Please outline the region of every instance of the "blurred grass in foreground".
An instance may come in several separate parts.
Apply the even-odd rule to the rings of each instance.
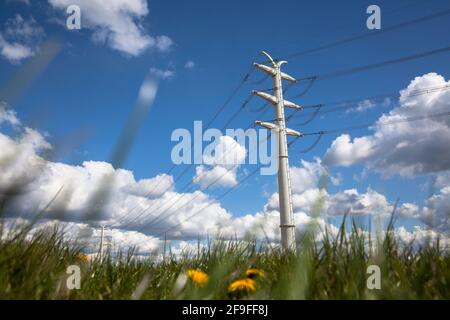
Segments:
[[[4,227],[0,225],[0,299],[246,299],[450,299],[450,254],[439,249],[439,241],[419,248],[412,243],[405,245],[398,242],[394,237],[390,226],[384,236],[374,241],[354,226],[352,231],[346,233],[343,224],[338,235],[332,236],[326,230],[322,242],[312,241],[312,237],[305,235],[300,242],[297,255],[287,254],[273,248],[263,250],[253,242],[233,242],[217,241],[193,253],[186,252],[178,257],[170,256],[162,261],[136,258],[133,251],[122,253],[118,252],[114,259],[108,255],[102,264],[99,260],[88,260],[82,253],[82,248],[71,247],[63,239],[63,234],[56,229],[40,231],[31,236],[28,228],[22,226],[7,234]],[[73,263],[81,267],[81,289],[69,291],[66,286],[66,268]],[[381,268],[381,290],[368,290],[366,284],[367,279],[366,268],[374,263]],[[231,285],[237,280],[245,280]]]

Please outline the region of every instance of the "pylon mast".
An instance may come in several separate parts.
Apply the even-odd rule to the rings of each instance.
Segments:
[[[254,66],[266,73],[272,77],[274,96],[264,92],[253,91],[254,94],[268,101],[274,106],[275,116],[275,123],[257,121],[256,123],[275,132],[277,137],[278,149],[278,185],[281,235],[281,241],[283,249],[292,251],[296,251],[295,232],[295,228],[292,203],[291,190],[291,185],[288,156],[287,135],[302,137],[302,134],[294,130],[286,128],[284,108],[287,107],[297,109],[304,109],[294,103],[284,100],[283,95],[282,80],[296,82],[295,78],[281,72],[281,67],[287,61],[274,61],[270,55],[263,51],[262,53],[267,57],[271,64],[271,67],[261,64],[255,63]]]
[[[100,243],[99,254],[100,258],[100,262],[103,262],[104,252],[104,236],[105,226],[101,226],[101,230]]]

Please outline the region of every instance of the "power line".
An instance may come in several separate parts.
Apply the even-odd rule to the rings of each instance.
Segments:
[[[449,51],[450,47],[435,50],[428,52],[402,58],[355,68],[345,70],[341,70],[333,73],[322,75],[319,77],[314,77],[309,86],[304,92],[308,91],[313,85],[315,80],[319,78],[322,80],[363,71],[383,66],[402,62],[432,55],[444,52]],[[429,16],[423,17],[397,25],[389,28],[385,28],[382,32],[378,32],[361,35],[339,41],[329,45],[324,46],[311,50],[295,54],[297,56],[319,51],[325,49],[326,49],[352,41],[384,32],[388,32],[403,27],[414,24],[419,23],[445,15],[450,13],[450,10],[446,10]],[[232,122],[242,110],[249,101],[246,100],[243,107],[238,109],[227,122],[225,126]],[[321,104],[314,113],[312,118],[308,122],[312,121],[322,106]],[[208,124],[211,124],[221,112],[219,108],[219,110]],[[332,133],[329,129],[328,131],[320,132],[319,141],[323,134]],[[240,87],[239,87],[234,91],[237,92]],[[308,80],[312,79],[310,76]],[[314,146],[319,142],[317,141]],[[305,78],[300,80],[306,80]]]
[[[398,58],[375,63],[373,63],[361,66],[338,70],[327,73],[299,78],[297,79],[297,83],[301,83],[303,81],[311,81],[305,91],[295,97],[301,96],[306,92],[310,90],[315,81],[320,80],[327,80],[338,77],[344,76],[369,70],[374,69],[385,67],[390,65],[397,64],[409,61],[427,57],[443,53],[450,51],[450,46],[436,49],[411,55],[405,56]],[[258,112],[265,109],[266,103],[264,106],[255,110],[252,110],[252,112]],[[272,89],[265,89],[268,90],[274,90]],[[295,85],[293,82],[291,85]]]
[[[444,53],[450,51],[450,46],[445,47],[433,50],[412,55],[403,57],[397,59],[389,60],[377,63],[371,64],[350,69],[346,69],[319,76],[318,79],[325,80],[333,78],[360,72],[368,70],[387,66],[404,62],[418,59],[438,54]]]
[[[173,203],[163,211],[158,214],[158,215],[145,225],[145,227],[147,227],[156,222],[156,223],[160,223],[160,222],[165,220],[176,213],[177,211],[186,206],[186,204],[181,206],[161,219],[164,213],[168,212],[169,209],[173,208],[176,203],[177,203],[189,193],[180,193],[175,201],[171,202]],[[229,169],[223,174],[221,175],[207,186],[201,190],[203,191],[207,190],[220,181],[223,177],[231,172],[236,169],[239,165],[240,164],[237,164],[230,169]],[[267,141],[271,135],[270,132],[267,138],[266,138],[262,141],[260,143]],[[190,201],[192,201],[197,198],[200,194],[200,193],[193,197],[195,198],[190,199]],[[237,147],[237,143],[233,147],[233,149]],[[250,126],[250,127],[254,126],[254,124]],[[194,185],[192,182],[192,186]],[[143,228],[139,229],[142,230]],[[227,151],[230,152],[232,151]],[[179,191],[182,192],[184,191]]]
[[[207,124],[207,129],[211,125],[224,110],[228,105],[237,93],[248,80],[248,79],[254,70],[254,66],[252,65],[243,78],[221,106],[213,116]]]
[[[345,69],[339,70],[324,74],[315,76],[317,80],[327,80],[338,77],[355,73],[357,73],[369,70],[383,67],[404,62],[418,59],[450,51],[450,46],[440,48],[412,55],[405,56],[398,58],[370,64],[362,66]],[[309,79],[313,78],[310,75],[309,77],[301,78],[297,79],[300,81]]]
[[[372,37],[394,31],[399,29],[428,21],[445,16],[450,14],[450,9],[445,9],[447,10],[440,11],[433,14],[421,17],[398,24],[390,27],[384,28],[380,30],[372,30],[367,33],[367,32],[340,40],[313,48],[298,52],[287,55],[283,57],[278,58],[278,60],[291,59],[301,57],[309,54],[336,47],[353,42],[359,40]]]
[[[389,14],[393,14],[399,12],[403,12],[408,9],[413,8],[417,6],[425,4],[429,4],[434,0],[429,0],[426,2],[422,0],[411,0],[412,3],[409,3],[405,5],[397,6],[392,8],[388,8],[383,4],[383,16],[385,17]],[[327,30],[333,32],[337,32],[335,31],[342,30],[350,26],[354,26],[356,20],[352,23],[346,23],[339,26],[333,25],[332,29]],[[342,41],[346,39],[355,37],[357,36],[349,36],[339,41],[333,41],[331,44]],[[304,51],[315,50],[320,51],[325,49],[320,49],[317,47],[308,49]],[[313,28],[313,26],[304,26],[304,29],[309,29]],[[323,44],[318,47],[331,45],[328,42],[327,44]],[[358,24],[362,21],[358,18]],[[289,55],[284,58],[289,58]],[[290,55],[296,54],[295,52]],[[394,16],[396,15],[391,15]]]
[[[312,108],[316,108],[311,118],[300,125],[304,125],[312,121],[317,115],[320,110],[324,105],[322,104],[318,104],[320,105],[306,106],[305,109]],[[417,92],[412,92],[411,96],[420,94],[422,92],[434,92],[434,91],[442,88],[447,89],[448,85],[444,87],[432,88],[421,90],[417,90]],[[248,103],[250,99],[248,97],[234,115],[231,117],[231,121],[227,121],[227,126],[243,109]],[[151,206],[144,209],[133,219],[137,219],[139,218],[150,209],[151,209],[155,206],[151,204]],[[182,173],[176,180],[177,181],[185,174],[187,173],[192,166],[192,164],[185,168]],[[267,110],[268,102],[259,110],[263,111],[257,116],[257,118],[264,114]],[[188,182],[182,189],[180,192],[184,192],[188,188],[194,184],[192,182]],[[371,64],[372,68],[377,67],[384,65],[382,62],[377,64]],[[397,63],[403,62],[405,58],[401,58],[395,60],[399,62]],[[284,91],[286,93],[290,89],[292,85],[286,87]],[[392,96],[393,94],[383,96],[379,96],[376,98]],[[296,112],[295,110],[292,115],[288,116],[289,120]],[[360,68],[352,68],[352,70],[357,69],[361,70],[363,68],[359,67]],[[310,79],[314,77],[306,77],[305,79]],[[366,66],[364,69],[365,70],[369,69]],[[437,50],[432,51],[436,52]],[[420,54],[421,56],[424,54]],[[179,196],[182,197],[183,195]]]
[[[164,211],[160,213],[160,216],[173,206],[176,202],[182,199],[186,194],[187,193],[183,193],[190,187],[194,187],[194,182],[190,181],[179,191],[180,193],[177,199],[173,202],[171,206]],[[242,111],[251,99],[251,97],[248,97],[237,111],[230,119],[227,123],[222,129],[224,128],[235,119],[238,114]],[[147,212],[155,206],[157,204],[153,204],[142,210],[133,220],[136,221],[136,219],[140,218],[143,214]],[[192,163],[185,168],[180,176],[178,176],[177,180],[178,180],[185,174],[186,174],[193,165]],[[247,130],[254,126],[254,124],[250,124],[245,130]]]
[[[388,121],[380,123],[375,124],[379,127],[401,123],[418,121],[433,118],[438,118],[443,117],[450,116],[450,110],[445,112],[411,117],[406,118],[397,120]],[[303,136],[307,136],[322,135],[332,134],[340,132],[368,129],[374,125],[373,123],[368,123],[364,124],[339,128],[319,131],[307,133],[304,133]]]
[[[312,77],[309,79],[304,79],[302,80],[307,80],[309,81],[306,87],[298,94],[293,96],[292,98],[299,98],[303,96],[312,89],[313,85],[314,85],[316,80],[317,80],[317,77]]]
[[[176,228],[177,228],[187,221],[191,219],[202,212],[208,208],[217,201],[220,200],[240,186],[251,177],[260,169],[261,165],[260,164],[257,168],[250,173],[243,179],[234,186],[226,191],[216,198],[210,201],[210,203],[186,218],[175,225],[167,229],[162,232],[157,234],[156,237],[158,237]]]
[[[302,96],[311,89],[317,80],[328,80],[339,77],[353,74],[384,67],[401,63],[431,56],[438,54],[444,53],[450,51],[450,46],[436,49],[411,55],[405,56],[398,58],[356,67],[348,68],[334,71],[318,75],[304,77],[298,79],[298,83],[301,83],[303,81],[310,81],[309,85],[305,89],[304,91],[293,97],[298,97]]]
[[[159,214],[158,217],[161,216],[177,202],[183,198],[186,194],[185,191],[190,187],[194,187],[194,182],[190,181],[179,191],[180,193],[171,206]],[[223,126],[222,130],[239,114],[245,107],[252,98],[248,97],[244,101],[240,108],[237,111],[230,119],[225,126]],[[131,222],[136,222],[136,220],[142,217],[146,213],[150,210],[154,208],[156,204],[156,202],[152,205],[148,206],[139,213]],[[252,123],[248,127],[244,129],[244,131],[254,127],[254,123],[258,118],[268,110],[266,109],[256,117]],[[194,164],[190,164],[189,166],[184,169],[182,173],[177,179],[178,179],[183,175],[189,171],[189,170]],[[292,87],[293,83],[290,83],[284,88],[283,93],[285,93]],[[267,102],[266,104],[263,106],[267,106]]]
[[[419,58],[443,52],[449,51],[450,47],[447,47],[423,53],[405,57],[397,59],[369,65],[361,67],[353,68],[347,70],[343,70],[325,75],[314,77],[303,78],[299,80],[309,79],[313,78],[315,79],[319,78],[324,79],[330,78],[336,76],[340,76],[375,68],[381,67],[385,65],[392,64]],[[232,116],[227,123],[227,125],[243,110],[249,101],[248,97],[239,109]],[[184,170],[183,174],[187,172],[192,165],[192,163],[188,168]],[[213,121],[215,120],[220,112],[219,112],[213,117]],[[320,136],[321,135],[329,133],[328,131],[326,132],[320,132]],[[144,209],[141,215],[148,210]],[[245,82],[248,78],[247,76],[244,78]],[[160,217],[167,209],[159,215]],[[208,125],[209,125],[213,122],[211,120]],[[312,117],[314,118],[317,113]],[[263,110],[264,113],[267,110]],[[187,186],[189,186],[190,182]]]
[[[155,235],[155,237],[159,237],[180,226],[187,221],[191,219],[202,212],[208,208],[213,204],[219,200],[220,200],[236,189],[255,174],[260,169],[262,165],[260,165],[243,179],[234,186],[226,191],[216,198],[212,200],[206,205],[202,208],[178,223],[166,229],[162,232]],[[343,128],[330,130],[307,133],[304,134],[304,136],[309,136],[318,135],[319,137],[313,145],[312,147],[318,144],[318,142],[323,135],[328,134],[335,133],[340,131],[344,131],[357,130],[364,129],[369,127],[373,124],[365,125],[361,125]],[[388,122],[383,123],[382,125],[390,125],[395,123],[416,121],[421,120],[428,118],[450,116],[450,112],[446,112],[440,113],[423,116],[412,117],[400,120]],[[294,145],[293,144],[300,139],[296,139],[291,141],[290,145]],[[312,149],[311,147],[308,149]]]
[[[366,129],[374,125],[372,123],[368,124],[364,124],[355,126],[351,126],[337,129],[326,130],[308,133],[304,133],[303,136],[310,136],[317,135],[320,137],[312,144],[314,145],[308,149],[312,149],[316,145],[317,145],[320,139],[323,135],[335,133],[343,131],[347,131],[356,130]],[[432,118],[436,118],[441,117],[450,116],[450,111],[438,113],[419,116],[411,117],[403,119],[384,122],[382,124],[378,124],[378,126],[383,126],[396,124],[400,123],[417,121]],[[254,175],[261,166],[258,166],[258,168],[241,181],[238,185],[243,182],[247,180],[250,176]],[[293,145],[298,139],[298,138],[289,143],[289,146]],[[235,188],[227,191],[223,196],[229,193]],[[171,227],[164,232],[169,231],[175,227]],[[221,197],[220,195],[216,200],[217,202]],[[194,214],[193,216],[201,212],[199,211]],[[206,209],[204,207],[201,211]],[[187,219],[190,219],[192,216],[191,216]]]
[[[222,105],[219,108],[207,124],[206,128],[209,128],[210,126],[224,110],[226,108],[237,93],[248,80],[254,70],[254,66],[252,65],[245,74],[243,78],[233,90]],[[175,178],[174,182],[176,183],[179,180],[188,172],[192,165],[188,166],[190,167],[185,168],[179,176]],[[158,184],[155,184],[155,187],[148,191],[144,196],[144,198],[148,198],[159,186]],[[116,222],[116,225],[122,223],[126,221],[126,217],[124,216]],[[167,173],[168,175],[177,167],[173,163]],[[127,213],[129,214],[138,208],[139,204],[138,203]],[[162,193],[166,192],[168,189],[167,187]],[[234,119],[237,115],[233,115]],[[256,57],[260,56],[258,54]],[[242,111],[241,108],[238,109]],[[247,104],[248,102],[244,103]]]
[[[155,235],[153,236],[158,238],[163,235],[167,236],[167,233],[172,230],[177,228],[182,225],[187,221],[193,218],[211,206],[216,202],[222,199],[229,194],[240,187],[243,183],[255,175],[262,166],[263,165],[259,165],[243,179],[240,181],[234,186],[227,190],[217,197],[209,201],[206,205],[178,223],[174,225]],[[138,232],[142,231],[145,228],[140,228]]]
[[[363,102],[368,101],[373,104],[383,102],[387,99],[394,98],[399,98],[399,92],[393,92],[387,94],[365,97],[357,99],[347,100],[337,102],[333,102],[321,104],[310,105],[304,106],[304,110],[312,110],[311,112],[307,112],[299,114],[294,111],[289,117],[291,118],[310,117],[312,113],[313,117],[317,116],[318,110],[320,110],[322,114],[337,112],[347,109],[351,109]],[[425,95],[442,91],[450,90],[450,85],[441,86],[431,87],[423,89],[414,90],[407,94],[402,94],[402,98],[411,97]],[[302,123],[298,123],[297,125],[305,125],[305,122],[309,123],[309,120]]]
[[[300,151],[297,151],[297,153],[307,153],[314,149],[319,143],[323,136],[323,134],[319,134],[314,142],[307,148]],[[295,143],[296,140],[294,140],[293,139],[292,144]]]

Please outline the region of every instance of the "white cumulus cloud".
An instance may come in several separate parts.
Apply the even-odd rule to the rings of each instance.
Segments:
[[[9,109],[5,103],[0,103],[0,125],[3,123],[7,123],[13,126],[17,126],[21,124],[19,119],[17,118],[16,113],[16,112],[11,109]]]
[[[245,162],[247,152],[245,147],[241,145],[229,136],[221,136],[214,148],[212,154],[204,154],[203,159],[205,165],[196,166],[196,174],[193,179],[194,183],[199,184],[202,188],[211,187],[230,187],[234,186],[238,183],[237,178],[237,173],[239,166]]]
[[[435,73],[429,73],[413,80],[408,87],[400,92],[399,106],[395,108],[387,114],[382,115],[373,126],[374,134],[352,139],[348,134],[341,135],[333,141],[332,145],[326,152],[324,159],[326,165],[350,166],[357,163],[364,162],[368,168],[382,173],[388,176],[396,174],[403,176],[413,176],[448,171],[450,167],[450,117],[432,117],[419,121],[406,122],[401,120],[413,117],[442,113],[448,111],[450,106],[450,91],[437,91],[424,95],[414,95],[409,93],[428,88],[444,86],[450,83],[441,76]]]
[[[18,13],[16,16],[7,20],[2,31],[0,33],[0,55],[12,63],[19,63],[25,59],[35,55],[39,49],[40,44],[45,35],[44,31],[36,22],[32,17],[26,20]]]
[[[156,77],[164,80],[168,80],[172,79],[175,75],[175,72],[172,70],[167,70],[169,69],[164,70],[156,68],[150,68],[150,74],[155,76]]]
[[[195,65],[194,61],[190,60],[186,62],[184,67],[187,69],[192,69],[196,66]]]
[[[137,246],[141,252],[149,253],[161,248],[165,235],[169,241],[195,241],[200,236],[219,236],[231,239],[243,239],[247,235],[277,243],[280,235],[279,227],[278,194],[274,193],[268,198],[267,203],[261,211],[235,217],[217,201],[203,191],[177,192],[172,175],[160,174],[152,178],[136,179],[132,171],[115,168],[109,163],[100,161],[86,161],[78,165],[72,165],[44,160],[44,153],[52,148],[43,135],[33,129],[19,125],[20,133],[15,138],[0,132],[0,196],[13,195],[3,212],[9,221],[33,218],[37,212],[42,212],[36,227],[47,227],[59,224],[68,230],[67,235],[86,245],[90,253],[98,250],[99,225],[106,225],[115,247],[125,249]],[[331,194],[320,185],[327,172],[318,158],[311,162],[302,161],[299,166],[292,169],[294,219],[298,233],[305,231],[312,222],[322,229],[328,228],[334,235],[337,231],[335,226],[327,222],[327,218],[345,214],[382,216],[391,213],[392,205],[384,196],[369,188],[363,193],[350,189]],[[448,233],[449,190],[446,181],[435,181],[441,192],[430,197],[423,207],[412,204],[401,204],[399,214],[423,221],[433,228],[432,232],[437,235]],[[237,154],[230,158],[220,150],[206,159],[208,170],[201,172],[216,175],[215,170],[229,169],[245,160],[246,149],[236,144]],[[109,186],[109,194],[103,200],[99,215],[88,219],[86,215],[92,208],[92,199],[105,181],[105,177],[113,177]],[[397,230],[399,235],[406,239],[413,236],[425,237],[422,229],[413,231]],[[1,114],[7,123],[19,121],[13,112],[5,117],[5,110]],[[232,170],[232,176],[225,175],[227,185],[232,185],[237,181]],[[227,146],[235,145],[230,137],[222,139],[221,144]],[[321,215],[314,217],[312,213],[318,206]],[[427,223],[429,217],[433,217],[433,223]]]
[[[68,6],[73,5],[79,5],[82,15],[82,28],[90,29],[93,33],[92,37],[95,42],[105,44],[114,49],[123,53],[133,56],[138,56],[148,49],[154,48],[162,52],[169,50],[173,46],[173,42],[169,37],[164,35],[152,37],[143,26],[143,20],[149,13],[148,2],[145,0],[111,0],[107,1],[97,0],[48,0],[49,4],[55,8],[65,11]]]

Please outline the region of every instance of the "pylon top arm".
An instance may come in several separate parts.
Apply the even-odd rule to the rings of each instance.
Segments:
[[[272,77],[275,77],[276,73],[276,69],[265,65],[264,64],[254,63],[255,68],[256,67],[267,74]],[[298,82],[296,79],[289,75],[283,72],[280,72],[281,78],[283,80],[285,80],[293,82]]]
[[[277,65],[273,58],[267,53],[268,52],[263,51],[261,53],[268,58],[268,59],[275,68]]]
[[[262,71],[268,74],[269,76],[274,77],[276,73],[276,70],[274,68],[264,65],[265,64],[254,63],[253,65]]]

